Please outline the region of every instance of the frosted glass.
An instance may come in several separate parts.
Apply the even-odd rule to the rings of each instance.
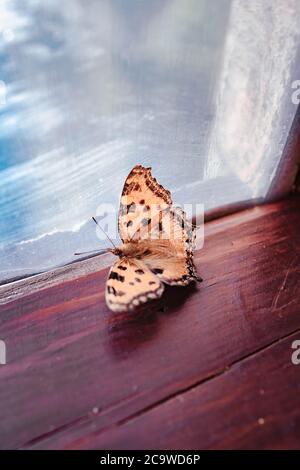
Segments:
[[[293,81],[300,78],[299,45],[300,2],[296,0],[258,0],[254,2],[222,0],[124,0],[0,1],[0,279],[4,280],[43,270],[72,261],[74,252],[107,246],[98,240],[91,218],[100,203],[111,203],[117,206],[124,179],[136,163],[152,166],[154,175],[171,191],[176,203],[203,203],[206,210],[265,196],[274,177],[297,107],[291,100]]]

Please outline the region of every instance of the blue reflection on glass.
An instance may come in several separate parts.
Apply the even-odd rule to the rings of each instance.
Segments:
[[[13,1],[1,0],[0,27],[0,124],[0,242],[1,278],[37,271],[72,260],[74,251],[94,248],[100,245],[93,228],[87,222],[101,202],[117,205],[124,180],[131,168],[138,163],[153,167],[154,174],[173,194],[178,203],[204,203],[206,209],[258,196],[262,189],[253,188],[239,171],[242,165],[231,162],[225,147],[227,127],[220,143],[214,136],[220,134],[220,125],[230,113],[218,100],[225,52],[228,58],[228,32],[236,27],[229,21],[236,12],[249,7],[239,1],[181,0],[89,0],[44,1],[40,0]],[[240,25],[247,24],[248,12],[242,10]],[[264,24],[264,11],[258,11],[259,21]],[[292,0],[290,14],[294,14]]]

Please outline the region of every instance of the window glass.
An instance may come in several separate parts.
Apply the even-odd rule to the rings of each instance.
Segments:
[[[297,107],[291,98],[293,82],[299,78],[299,47],[300,1],[264,0],[253,2],[241,0],[129,0],[68,0],[62,1],[23,0],[0,0],[0,279],[4,280],[43,270],[73,260],[73,252],[107,246],[107,242],[99,242],[90,218],[102,202],[117,205],[125,177],[136,163],[151,166],[157,179],[171,191],[177,204],[203,203],[206,211],[226,205],[265,196],[273,180]]]

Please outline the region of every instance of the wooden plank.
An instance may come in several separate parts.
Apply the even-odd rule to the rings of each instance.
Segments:
[[[108,311],[104,302],[104,289],[107,270],[94,272],[30,292],[1,305],[0,326],[0,338],[6,341],[8,365],[0,367],[0,446],[6,448],[33,445],[51,437],[53,446],[63,430],[70,436],[67,446],[73,434],[79,440],[92,431],[102,432],[155,404],[200,383],[210,377],[220,373],[231,364],[278,339],[300,328],[299,303],[299,196],[268,206],[268,210],[255,208],[247,212],[207,224],[205,246],[195,254],[196,264],[205,281],[196,289],[169,289],[159,305],[147,308],[145,312],[138,314],[115,315]],[[167,311],[159,311],[163,305]]]
[[[147,411],[103,432],[90,428],[84,435],[78,427],[70,432],[63,430],[54,436],[48,436],[31,447],[37,449],[52,448],[87,449],[231,449],[300,449],[300,402],[299,398],[300,384],[300,366],[293,365],[291,359],[292,351],[291,346],[293,341],[300,340],[300,329],[296,334],[290,335],[284,341],[280,341],[236,364],[218,376],[170,399]]]
[[[42,290],[59,284],[63,282],[74,280],[92,273],[97,272],[101,269],[110,265],[114,258],[112,254],[106,254],[101,256],[94,256],[87,259],[79,260],[65,266],[59,267],[54,270],[30,276],[24,279],[21,279],[14,282],[6,283],[0,286],[0,306],[4,304],[23,297],[38,291],[40,294]]]

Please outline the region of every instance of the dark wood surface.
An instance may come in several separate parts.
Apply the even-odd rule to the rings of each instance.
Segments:
[[[300,211],[300,196],[295,196],[280,202],[247,210],[206,224],[204,248],[196,252],[194,260],[205,282],[194,288],[168,288],[161,301],[136,314],[114,314],[105,307],[104,290],[107,269],[95,270],[95,258],[66,269],[66,276],[60,271],[59,280],[50,282],[43,276],[0,288],[0,336],[7,344],[7,365],[0,367],[0,448],[126,448],[300,448],[300,366],[291,364],[292,342],[300,337]]]

